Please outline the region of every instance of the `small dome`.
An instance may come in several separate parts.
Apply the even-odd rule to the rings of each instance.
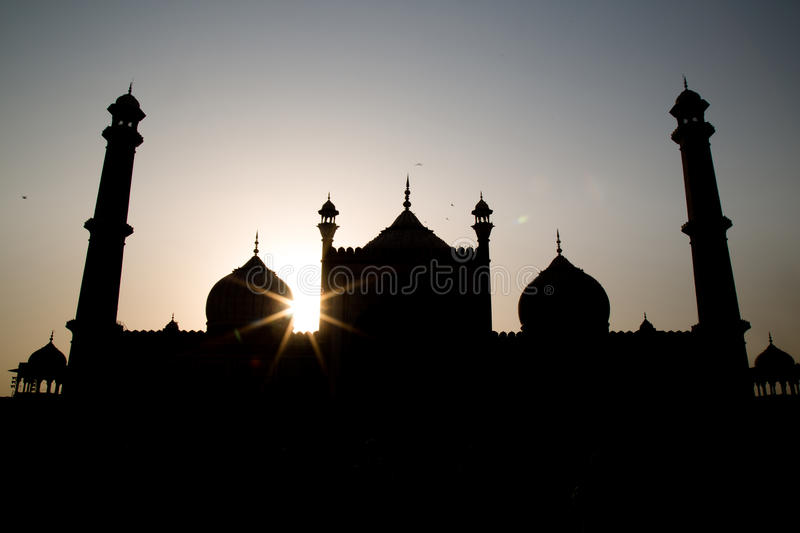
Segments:
[[[132,83],[130,84],[128,92],[118,97],[115,103],[122,106],[129,106],[131,107],[140,108],[140,104],[136,98],[131,94],[132,90]]]
[[[610,304],[605,290],[595,279],[570,263],[566,258],[559,253],[545,270],[540,273],[526,288],[520,298],[518,306],[518,312],[523,331],[536,334],[547,334],[553,331],[596,334],[608,332],[608,323],[610,312]]]
[[[339,212],[331,201],[330,198],[330,193],[327,200],[322,207],[318,212],[323,218],[331,218],[337,216]]]
[[[287,285],[255,255],[248,262],[217,282],[210,291],[206,304],[206,311],[208,332],[214,334],[242,328],[264,320],[263,325],[269,328],[286,328],[292,318],[287,314],[282,315],[290,306],[292,295]],[[274,319],[267,321],[270,317]]]
[[[645,312],[644,318],[637,331],[640,333],[651,333],[656,331],[656,330],[652,323],[647,319],[647,316]]]
[[[793,357],[789,354],[775,346],[770,338],[769,344],[765,350],[756,357],[754,364],[757,369],[772,372],[790,371],[794,368],[796,363]]]
[[[471,214],[477,217],[486,217],[492,214],[493,210],[489,208],[488,204],[484,200],[482,194],[479,200]]]
[[[675,101],[676,105],[684,105],[688,103],[700,103],[702,99],[700,95],[696,92],[687,88],[679,94]]]
[[[174,315],[173,313],[171,320],[165,326],[162,331],[169,333],[176,333],[180,331],[179,325],[178,324],[174,319]]]
[[[28,360],[29,369],[34,372],[42,374],[53,374],[61,371],[67,366],[67,360],[64,354],[53,344],[51,335],[50,343],[32,353]]]

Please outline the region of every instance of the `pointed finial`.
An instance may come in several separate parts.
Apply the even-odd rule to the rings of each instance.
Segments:
[[[410,186],[409,177],[407,173],[407,177],[405,193],[405,200],[403,204],[405,210],[409,210],[411,204],[409,200],[410,194]]]
[[[174,311],[171,316],[171,321],[174,322],[174,316],[175,318]]]
[[[688,86],[687,81],[685,75],[683,77],[683,81],[684,89],[687,90],[688,90]]]
[[[647,320],[647,316],[645,311],[643,314],[644,316],[644,320]]]
[[[772,345],[773,343],[773,338],[771,332],[769,332],[769,344]]]
[[[53,342],[54,334],[54,330],[51,330],[50,341],[51,344]]]
[[[254,253],[254,255],[258,255],[259,252],[258,247],[258,231],[256,231],[255,240],[255,247],[253,251]]]
[[[129,85],[128,94],[131,95],[132,91],[132,85],[133,81],[132,79]]]
[[[560,234],[559,230],[557,228],[557,241],[556,239],[557,247],[557,254],[560,255],[561,255],[562,251],[561,245]]]
[[[327,199],[330,200],[330,191],[327,196]]]
[[[483,200],[482,190],[481,192],[480,190],[480,200]]]

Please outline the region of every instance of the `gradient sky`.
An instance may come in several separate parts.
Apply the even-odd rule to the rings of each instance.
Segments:
[[[669,137],[676,124],[667,112],[682,89],[681,76],[712,105],[705,116],[718,129],[711,141],[724,212],[735,223],[728,236],[742,315],[753,324],[746,338],[751,359],[765,347],[771,330],[778,346],[800,357],[800,260],[798,248],[800,173],[800,61],[800,5],[796,2],[463,2],[145,2],[1,2],[0,6],[0,192],[0,292],[0,359],[8,370],[44,344],[55,329],[55,345],[68,354],[71,335],[64,325],[75,313],[88,236],[81,224],[93,214],[105,143],[99,134],[111,119],[105,108],[134,81],[134,92],[148,116],[139,126],[145,140],[136,155],[129,222],[136,229],[126,244],[119,318],[129,329],[161,329],[174,313],[182,329],[205,329],[205,300],[212,284],[251,257],[254,231],[259,230],[262,256],[299,293],[317,295],[313,273],[321,254],[317,212],[329,192],[340,212],[335,246],[362,246],[392,221],[402,208],[405,173],[411,173],[413,212],[450,244],[474,239],[470,213],[481,191],[495,213],[491,249],[493,265],[509,273],[509,286],[495,287],[493,314],[496,331],[517,331],[518,275],[526,280],[555,256],[555,228],[561,231],[565,256],[603,284],[611,300],[611,328],[617,330],[637,329],[645,312],[658,329],[687,330],[697,319],[688,238],[679,231],[686,215],[679,150]],[[679,355],[664,364],[689,365]]]

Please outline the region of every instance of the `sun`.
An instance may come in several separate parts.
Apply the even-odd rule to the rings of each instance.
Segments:
[[[293,330],[296,332],[312,332],[318,330],[319,325],[320,303],[319,295],[311,295],[300,293],[294,295],[293,301],[290,307],[293,319]]]

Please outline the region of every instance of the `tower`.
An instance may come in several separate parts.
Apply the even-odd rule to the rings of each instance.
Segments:
[[[747,378],[748,364],[743,333],[749,328],[749,323],[741,319],[727,242],[726,232],[733,224],[723,214],[711,154],[709,139],[715,130],[704,118],[704,112],[710,105],[697,93],[688,89],[684,78],[684,89],[669,112],[677,121],[678,125],[671,135],[672,140],[680,146],[687,206],[688,220],[682,227],[682,231],[690,237],[698,314],[698,323],[693,329],[701,342],[702,350],[708,355],[709,370],[727,384],[721,386],[733,395],[738,396],[752,390]]]
[[[322,249],[322,256],[324,257],[332,245],[335,233],[338,228],[335,222],[335,218],[339,213],[330,199],[330,193],[328,193],[328,197],[326,201],[318,212],[321,218],[321,220],[317,227],[321,233],[323,246]]]
[[[106,151],[95,208],[94,216],[85,222],[84,226],[90,233],[88,248],[75,320],[68,321],[67,326],[73,333],[69,362],[70,382],[67,390],[82,395],[102,385],[98,378],[114,364],[114,346],[121,329],[116,323],[125,239],[134,232],[127,220],[135,149],[144,141],[137,129],[139,122],[146,116],[129,87],[128,91],[107,108],[112,116],[111,124],[103,130],[102,135],[107,141]]]
[[[478,285],[477,292],[480,299],[480,307],[485,315],[481,317],[481,329],[488,332],[492,331],[491,303],[489,237],[494,226],[489,217],[493,212],[484,200],[481,192],[479,200],[471,214],[476,218],[472,228],[476,233],[478,241],[478,246],[476,252],[477,267],[475,273],[475,278]]]

